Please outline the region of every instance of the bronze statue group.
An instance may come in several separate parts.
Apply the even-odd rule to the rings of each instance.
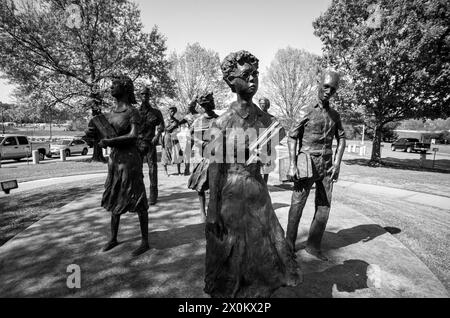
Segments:
[[[274,165],[273,159],[264,163],[257,161],[248,162],[212,160],[206,155],[193,162],[190,174],[190,162],[186,162],[185,173],[190,175],[188,187],[198,192],[201,212],[205,222],[206,249],[205,264],[205,292],[212,297],[269,297],[280,287],[301,285],[302,275],[295,253],[298,227],[311,187],[316,184],[315,213],[311,226],[306,251],[322,260],[327,260],[321,251],[321,243],[330,211],[333,184],[338,178],[342,156],[345,148],[345,135],[339,115],[330,105],[330,99],[338,88],[339,76],[334,71],[324,71],[321,77],[317,104],[306,107],[302,117],[296,119],[297,125],[287,133],[290,163],[288,178],[294,185],[286,235],[275,213],[267,185],[268,176]],[[108,173],[101,205],[111,213],[111,237],[103,250],[108,251],[118,245],[117,235],[121,215],[127,212],[138,213],[142,236],[142,242],[139,248],[133,252],[134,257],[150,249],[148,238],[148,207],[157,203],[158,191],[156,146],[159,141],[162,146],[162,160],[167,175],[167,165],[177,164],[179,174],[184,152],[174,135],[178,128],[189,120],[176,118],[176,107],[170,108],[170,120],[165,124],[161,112],[149,104],[150,91],[146,88],[142,93],[142,107],[136,110],[133,82],[127,76],[117,76],[112,80],[111,94],[116,100],[115,108],[104,116],[115,132],[113,136],[103,133],[101,125],[90,124],[88,134],[98,136],[100,146],[112,148],[108,164]],[[246,50],[228,54],[221,65],[224,80],[236,95],[236,100],[229,105],[220,117],[214,112],[215,106],[213,94],[209,92],[196,97],[188,107],[195,119],[191,126],[189,147],[201,152],[214,142],[226,143],[228,129],[250,130],[273,127],[277,119],[267,113],[270,101],[264,98],[259,101],[260,107],[256,106],[252,100],[258,89],[258,59]],[[149,167],[150,197],[147,201],[142,167],[145,159]],[[222,132],[219,138],[211,139],[210,130]],[[334,157],[332,146],[335,137],[338,144]],[[249,145],[245,144],[246,158],[251,155]],[[196,104],[204,110],[199,114],[196,110]],[[209,191],[209,202],[206,204],[206,191]],[[230,157],[230,153],[224,153],[220,155]]]

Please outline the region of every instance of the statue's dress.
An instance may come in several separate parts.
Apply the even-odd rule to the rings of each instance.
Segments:
[[[209,188],[208,178],[209,158],[196,158],[194,155],[191,159],[194,165],[193,171],[188,181],[188,188],[194,190],[198,192],[206,192]],[[191,130],[191,137],[194,142],[194,147],[198,149],[198,154],[201,154],[205,144],[210,141],[208,137],[206,132],[212,125],[214,121],[218,116],[210,116],[206,114],[203,114],[194,121]]]
[[[218,163],[210,162],[209,174],[210,198],[205,232],[207,241],[206,250],[205,292],[214,297],[270,297],[275,290],[282,286],[293,286],[301,282],[301,274],[293,253],[288,247],[283,230],[274,211],[268,189],[260,173],[261,163],[254,163],[247,165],[240,163]],[[259,109],[256,105],[252,105],[248,114],[240,114],[238,110],[234,109],[233,104],[228,111],[215,120],[214,126],[223,132],[228,128],[267,128],[271,123],[273,119]]]
[[[112,150],[108,162],[108,175],[105,184],[105,189],[102,200],[102,207],[116,215],[120,215],[129,212],[140,212],[149,210],[143,178],[142,165],[142,160],[137,147],[136,142],[129,142],[122,145],[111,146]],[[126,135],[130,132],[132,123],[140,124],[140,116],[138,110],[131,107],[122,112],[112,112],[105,115],[107,120],[114,128],[118,136]]]
[[[182,122],[172,116],[166,124],[165,131],[162,140],[162,151],[161,164],[166,165],[179,164],[183,162],[183,156],[180,152],[181,148],[178,140],[176,136],[176,131],[180,126]]]

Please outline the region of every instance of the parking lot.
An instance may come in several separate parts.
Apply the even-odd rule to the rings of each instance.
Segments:
[[[401,150],[391,151],[391,143],[382,143],[381,157],[384,162],[393,164],[422,168],[433,168],[433,160],[434,162],[434,169],[445,170],[450,171],[450,145],[436,145],[431,148],[437,148],[440,150],[435,153],[429,150],[426,155],[426,160],[424,164],[421,163],[421,153],[408,153]],[[372,144],[370,141],[366,141],[365,145],[367,148],[365,158],[370,159],[372,148]],[[360,141],[348,141],[348,144],[356,145],[360,145]],[[344,155],[344,159],[350,155],[354,157],[355,154],[350,154],[346,151]]]
[[[29,165],[33,164],[33,161],[31,157],[27,158],[24,158],[19,161],[13,160],[3,160],[2,159],[1,164],[7,166],[16,166]],[[75,154],[70,156],[71,157],[66,157],[66,161],[77,161],[91,158],[93,153],[93,148],[90,148],[87,155],[83,156],[79,154]],[[56,162],[60,162],[61,158],[58,156],[54,156],[51,158],[47,158],[46,156],[44,160],[39,163],[41,164],[50,164]],[[1,173],[0,171],[0,175],[1,177]]]

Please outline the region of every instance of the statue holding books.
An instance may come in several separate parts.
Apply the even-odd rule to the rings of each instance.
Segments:
[[[326,262],[327,258],[321,251],[321,243],[327,223],[331,206],[333,183],[338,180],[342,157],[345,149],[346,137],[339,113],[330,106],[330,99],[337,92],[339,81],[339,74],[333,71],[327,71],[322,74],[318,92],[318,102],[306,108],[298,123],[290,132],[288,136],[289,158],[290,163],[287,175],[288,180],[294,182],[294,189],[292,197],[286,236],[290,246],[294,251],[296,242],[299,223],[312,186],[315,184],[315,214],[311,225],[305,250],[310,254]],[[334,138],[338,139],[334,159],[332,147]]]
[[[232,103],[227,110],[212,123],[210,131],[216,136],[210,144],[217,146],[211,159],[209,169],[209,181],[210,195],[205,232],[206,236],[205,292],[214,297],[268,297],[281,286],[294,286],[301,281],[301,274],[292,252],[285,239],[283,230],[274,211],[267,186],[260,173],[261,165],[257,151],[268,144],[268,137],[273,138],[272,143],[284,136],[284,131],[275,119],[257,107],[252,100],[258,88],[258,59],[247,51],[241,51],[227,55],[221,66],[224,79],[237,96],[237,100]],[[260,134],[252,141],[239,137],[253,131]],[[218,154],[223,144],[227,144],[223,161]],[[230,143],[233,148],[228,147]]]
[[[141,93],[142,102],[140,110],[140,113],[142,121],[139,134],[138,145],[142,158],[147,164],[149,168],[150,191],[149,202],[150,205],[155,205],[158,197],[158,182],[157,159],[157,150],[156,148],[158,141],[165,129],[163,116],[160,110],[150,105],[150,89],[146,86]]]
[[[138,213],[142,238],[140,247],[133,252],[133,256],[140,255],[149,249],[148,236],[148,205],[143,178],[142,160],[137,147],[137,141],[141,119],[138,110],[131,105],[136,103],[133,82],[129,77],[121,75],[113,78],[111,93],[116,100],[116,105],[111,113],[95,116],[91,121],[89,130],[86,134],[100,134],[102,138],[99,144],[102,148],[110,147],[112,149],[108,163],[108,174],[101,204],[107,211],[111,212],[111,238],[102,251],[109,251],[118,245],[117,239],[121,214],[128,212]]]
[[[192,143],[189,144],[194,148],[195,146],[201,154],[207,143],[211,141],[206,138],[206,133],[211,126],[213,122],[218,116],[214,111],[215,107],[214,97],[212,92],[202,94],[195,99],[195,104],[191,103],[190,108],[191,115],[197,112],[193,109],[197,103],[204,109],[204,113],[195,119],[190,131]],[[197,191],[200,203],[200,209],[203,220],[206,220],[206,192],[209,188],[208,174],[209,158],[192,158],[196,161],[193,166],[193,172],[188,181],[188,188]]]

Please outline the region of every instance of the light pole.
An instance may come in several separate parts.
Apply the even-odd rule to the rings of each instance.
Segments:
[[[0,103],[2,118],[2,133],[5,134],[4,118],[4,111],[3,104],[1,101]]]

